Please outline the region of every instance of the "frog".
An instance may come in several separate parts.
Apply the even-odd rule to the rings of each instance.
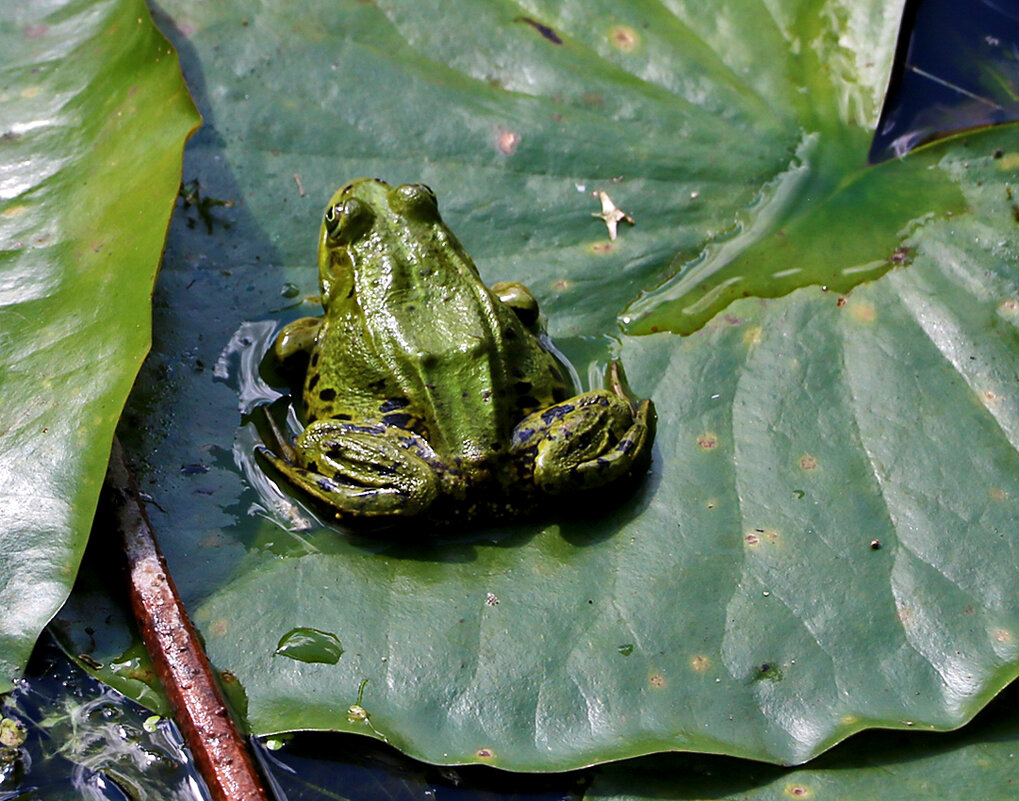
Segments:
[[[379,527],[422,518],[441,523],[524,514],[552,500],[597,489],[648,472],[657,418],[652,400],[633,398],[618,360],[607,364],[604,387],[580,393],[567,364],[550,343],[536,297],[520,282],[502,281],[486,286],[469,254],[441,218],[435,193],[422,183],[393,186],[377,178],[360,178],[344,184],[331,198],[322,218],[318,243],[318,270],[322,316],[298,318],[281,329],[272,346],[273,357],[282,365],[303,361],[303,429],[293,442],[279,438],[275,450],[264,444],[257,449],[275,470],[342,523],[368,523]]]

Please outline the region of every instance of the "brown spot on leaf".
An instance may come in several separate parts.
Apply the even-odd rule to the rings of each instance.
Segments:
[[[717,435],[711,432],[706,432],[701,434],[697,438],[697,444],[700,449],[707,451],[717,449],[719,442]]]
[[[711,661],[709,657],[702,655],[697,655],[691,658],[690,663],[691,668],[698,673],[702,673],[708,670],[711,666]]]
[[[892,264],[901,266],[912,262],[912,250],[908,247],[904,246],[900,246],[893,251],[890,260]]]
[[[640,42],[639,34],[631,27],[623,25],[616,25],[611,28],[609,32],[609,40],[615,48],[623,52],[631,52],[639,46]]]

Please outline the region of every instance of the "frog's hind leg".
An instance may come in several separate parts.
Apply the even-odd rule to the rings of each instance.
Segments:
[[[609,389],[592,390],[529,415],[515,428],[512,448],[515,453],[533,455],[534,482],[543,491],[552,494],[601,486],[647,468],[655,432],[656,414],[651,400],[636,401],[630,397],[616,363],[612,363],[607,379]]]
[[[420,514],[429,508],[441,492],[440,477],[430,447],[421,438],[406,432],[396,433],[384,425],[358,425],[332,420],[322,420],[310,424],[299,438],[295,449],[296,463],[280,457],[263,447],[259,450],[271,464],[302,490],[333,509],[338,519],[396,519]]]

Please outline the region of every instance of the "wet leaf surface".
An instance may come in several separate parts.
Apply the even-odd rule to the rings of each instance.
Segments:
[[[180,75],[173,50],[152,24],[140,2],[55,2],[7,5],[0,14],[0,48],[4,52],[0,110],[0,381],[4,401],[0,417],[0,611],[0,691],[7,689],[24,666],[39,633],[67,597],[87,538],[117,419],[149,342],[150,295],[168,220],[179,183],[182,142],[198,120]]]

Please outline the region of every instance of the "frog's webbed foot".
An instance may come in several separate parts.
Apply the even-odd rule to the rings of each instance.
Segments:
[[[338,519],[369,519],[411,517],[427,510],[442,492],[442,477],[446,469],[427,442],[418,435],[378,423],[357,424],[329,419],[312,422],[299,437],[294,447],[294,461],[282,458],[263,446],[258,449],[272,465],[306,493],[333,508]]]
[[[533,413],[520,422],[514,430],[512,448],[516,454],[533,453],[534,482],[541,489],[550,494],[602,486],[648,466],[656,425],[656,414],[651,400],[635,401],[628,392],[618,364],[613,362],[609,367],[606,383],[609,388],[590,391]]]

